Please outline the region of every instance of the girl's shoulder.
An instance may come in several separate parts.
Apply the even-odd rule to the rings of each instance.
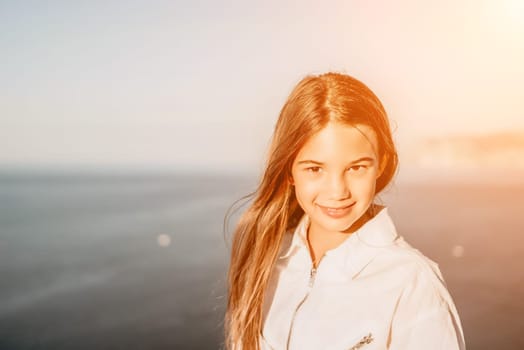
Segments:
[[[408,293],[413,293],[428,296],[432,295],[435,300],[444,303],[449,303],[451,299],[446,284],[439,266],[436,262],[431,259],[405,241],[400,235],[395,243],[388,247],[384,247],[373,262],[373,269],[380,270],[387,273],[392,276],[403,285],[403,289]]]
[[[444,348],[464,349],[464,338],[460,318],[456,307],[438,264],[410,245],[400,236],[396,243],[377,256],[377,264],[389,264],[388,268],[392,276],[396,276],[400,287],[398,296],[394,326],[394,332],[402,332],[412,328],[412,333],[433,334],[441,343],[448,342],[449,347],[443,345]]]

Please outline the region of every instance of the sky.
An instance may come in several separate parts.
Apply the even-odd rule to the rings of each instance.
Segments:
[[[0,167],[133,167],[257,172],[261,170],[274,125],[281,107],[294,85],[305,75],[333,71],[347,73],[365,82],[381,98],[390,118],[401,161],[422,138],[458,134],[480,134],[524,130],[524,28],[524,2],[518,0],[366,1],[220,1],[0,1]]]

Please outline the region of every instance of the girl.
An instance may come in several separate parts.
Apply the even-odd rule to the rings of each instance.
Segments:
[[[266,168],[251,205],[240,219],[234,232],[229,273],[229,296],[226,314],[226,344],[229,349],[287,349],[308,350],[341,349],[442,350],[465,349],[459,317],[436,264],[408,244],[397,233],[386,207],[373,203],[374,198],[390,183],[397,169],[397,155],[386,114],[381,102],[367,86],[352,77],[335,72],[317,76],[308,76],[297,84],[283,107],[276,125],[269,152]]]

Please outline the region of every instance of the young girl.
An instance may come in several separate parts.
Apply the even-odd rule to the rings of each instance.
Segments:
[[[367,86],[352,77],[335,72],[317,76],[308,76],[298,83],[284,105],[275,128],[266,168],[251,205],[240,219],[234,233],[229,272],[229,296],[226,317],[226,344],[229,349],[364,350],[382,349],[401,350],[442,350],[465,349],[463,334],[458,314],[436,264],[408,244],[397,233],[386,207],[373,203],[374,198],[390,183],[397,169],[397,155],[386,114],[381,102]]]

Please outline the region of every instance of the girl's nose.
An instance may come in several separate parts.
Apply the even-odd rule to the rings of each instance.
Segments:
[[[339,200],[343,200],[349,198],[351,195],[346,179],[342,176],[331,176],[328,181],[328,191],[329,199],[334,201]]]

